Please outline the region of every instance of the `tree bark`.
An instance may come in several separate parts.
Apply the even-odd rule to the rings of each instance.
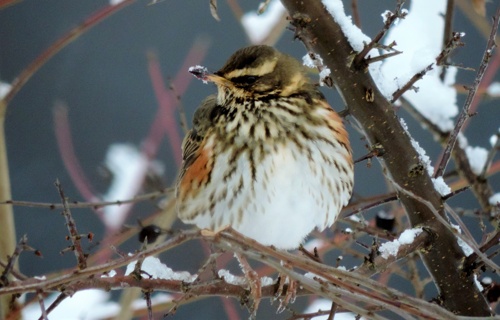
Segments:
[[[402,127],[392,105],[382,95],[371,77],[364,67],[356,67],[349,62],[356,53],[352,48],[340,27],[326,9],[320,0],[281,0],[291,16],[292,23],[296,28],[298,38],[303,41],[306,47],[320,55],[324,63],[332,72],[331,77],[344,100],[350,113],[362,126],[371,145],[381,144],[386,153],[379,159],[385,174],[405,191],[399,190],[398,196],[413,226],[425,227],[436,235],[436,240],[428,251],[420,254],[439,291],[439,300],[445,308],[459,315],[476,316],[486,316],[491,315],[489,306],[475,284],[473,275],[463,272],[464,253],[458,245],[456,236],[435,217],[437,213],[444,218],[443,201],[439,193],[435,190],[432,181],[405,131]],[[427,204],[420,200],[425,199]]]

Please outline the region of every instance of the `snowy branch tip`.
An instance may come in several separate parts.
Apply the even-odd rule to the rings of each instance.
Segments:
[[[194,66],[191,66],[188,70],[190,73],[194,75],[197,79],[201,80],[205,83],[207,83],[208,79],[208,70],[206,67],[198,65]]]

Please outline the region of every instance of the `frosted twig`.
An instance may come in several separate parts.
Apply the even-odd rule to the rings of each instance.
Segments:
[[[434,175],[434,177],[442,176],[445,170],[451,156],[451,153],[456,143],[459,134],[463,126],[470,116],[469,111],[473,100],[491,58],[493,49],[496,47],[495,41],[495,37],[498,29],[500,17],[500,6],[495,14],[488,42],[479,68],[476,77],[472,86],[469,90],[466,100],[457,121],[455,127],[450,136],[439,165]]]
[[[60,305],[60,303],[64,301],[68,296],[66,293],[60,293],[55,300],[51,304],[47,309],[46,311],[47,315]]]
[[[496,141],[495,143],[489,151],[485,163],[481,172],[479,176],[480,179],[485,179],[488,171],[488,169],[491,165],[494,159],[494,157],[498,150],[500,150],[500,133],[496,133]]]
[[[166,194],[171,194],[174,190],[174,188],[167,188],[161,191],[157,191],[136,196],[134,198],[123,200],[108,201],[94,202],[85,202],[73,201],[67,204],[67,208],[89,208],[98,209],[102,207],[114,205],[121,205],[131,203],[136,203],[140,202],[153,200],[157,199]],[[8,205],[28,207],[35,207],[51,209],[51,210],[64,208],[64,204],[49,203],[35,202],[14,200],[0,201],[0,205]]]
[[[67,227],[70,235],[69,238],[72,243],[72,249],[74,252],[77,259],[78,267],[79,271],[80,270],[86,269],[87,265],[86,261],[87,257],[82,248],[81,243],[81,236],[77,230],[76,223],[71,214],[68,204],[68,200],[65,195],[59,180],[56,180],[55,185],[58,190],[63,205],[63,209],[62,213],[65,218]]]
[[[21,238],[16,246],[16,247],[13,253],[8,258],[7,264],[6,264],[2,273],[0,276],[0,287],[2,286],[6,286],[10,283],[9,282],[8,276],[14,271],[14,267],[22,251],[29,250],[34,251],[34,249],[28,246],[27,243],[28,239],[26,235],[25,235],[21,237]]]
[[[397,3],[396,8],[394,13],[389,12],[386,20],[382,29],[372,40],[369,44],[365,45],[362,51],[357,54],[353,61],[354,66],[359,66],[365,57],[378,43],[385,35],[397,19],[404,19],[408,12],[403,11],[403,6],[405,2],[404,0],[398,0]]]
[[[43,292],[40,290],[37,294],[38,303],[39,303],[41,311],[41,315],[39,319],[48,320],[48,316],[47,311],[45,307],[43,296]]]
[[[425,74],[433,69],[432,67],[435,63],[430,63],[426,68],[421,71],[417,73],[402,87],[395,92],[393,93],[392,98],[389,102],[393,103],[399,99],[405,92],[414,87],[413,85],[419,80],[423,78]]]

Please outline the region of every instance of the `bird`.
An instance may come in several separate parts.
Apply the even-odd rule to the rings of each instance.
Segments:
[[[216,232],[230,227],[264,245],[286,250],[297,249],[315,228],[321,231],[330,226],[336,221],[342,208],[347,205],[351,197],[354,183],[354,167],[349,139],[341,117],[332,109],[321,92],[308,76],[305,68],[298,60],[267,45],[255,45],[237,50],[218,71],[211,73],[199,66],[190,68],[191,73],[205,82],[211,82],[216,85],[217,93],[209,96],[204,100],[194,114],[192,129],[187,133],[182,144],[183,163],[176,184],[176,208],[178,216],[183,222]]]

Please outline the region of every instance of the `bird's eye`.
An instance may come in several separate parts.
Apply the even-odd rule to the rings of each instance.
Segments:
[[[253,84],[254,83],[258,80],[259,77],[257,76],[248,75],[246,76],[242,76],[236,77],[231,79],[232,82],[236,84],[249,85]]]

